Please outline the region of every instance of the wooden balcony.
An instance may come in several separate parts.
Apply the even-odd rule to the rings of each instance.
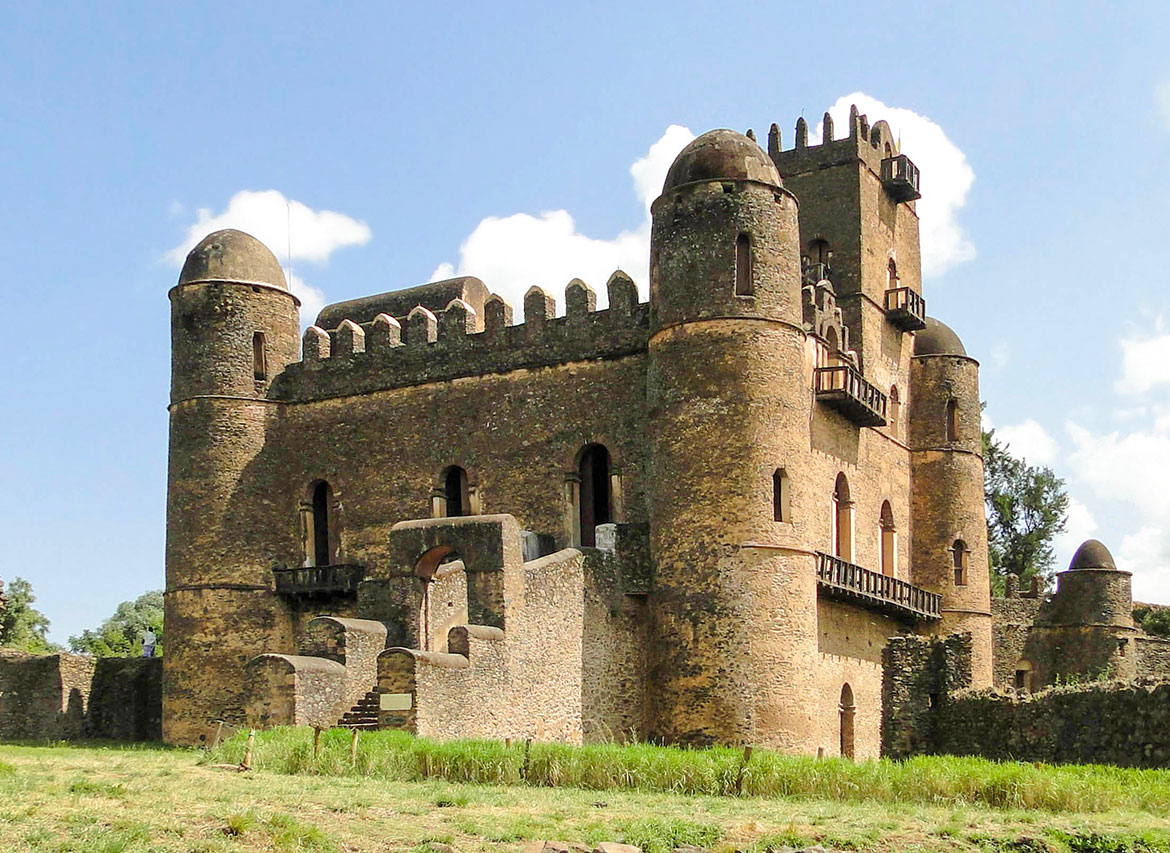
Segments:
[[[920,294],[908,287],[900,287],[887,290],[885,294],[885,308],[886,316],[890,323],[901,330],[906,332],[919,330],[925,327],[926,311],[925,306],[925,300]]]
[[[900,203],[919,199],[921,195],[919,188],[920,177],[918,167],[905,155],[899,155],[883,159],[881,163],[881,180],[886,190],[895,201]]]
[[[344,564],[310,567],[273,569],[277,594],[304,598],[340,595],[356,595],[359,582],[364,578],[365,566]]]
[[[830,598],[851,601],[867,608],[881,611],[900,618],[935,620],[940,618],[941,596],[899,579],[866,569],[826,553],[817,552],[817,589]]]
[[[830,267],[825,263],[810,263],[802,266],[802,272],[803,284],[808,285],[815,285],[823,280],[827,280],[831,281],[832,275]]]
[[[814,374],[814,389],[818,400],[835,409],[859,426],[882,426],[886,425],[887,397],[878,388],[865,380],[855,368],[847,364],[816,368]]]

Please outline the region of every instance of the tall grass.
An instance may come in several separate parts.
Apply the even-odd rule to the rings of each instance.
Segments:
[[[743,752],[727,748],[687,749],[642,744],[573,746],[553,743],[513,743],[473,740],[438,742],[395,731],[363,732],[355,763],[350,758],[350,732],[338,729],[323,733],[320,754],[314,758],[312,729],[284,727],[257,733],[253,764],[257,769],[289,774],[361,776],[398,781],[444,779],[452,782],[571,787],[597,790],[636,790],[686,794],[943,805],[972,805],[1003,809],[1034,809],[1058,812],[1099,812],[1113,809],[1170,812],[1170,771],[1129,769],[1095,765],[1058,766],[994,762],[977,758],[933,756],[855,763],[838,759],[820,760],[756,750],[745,765]],[[246,736],[239,732],[208,757],[209,762],[238,763],[243,758]]]

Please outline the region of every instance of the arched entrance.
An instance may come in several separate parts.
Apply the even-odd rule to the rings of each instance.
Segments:
[[[599,444],[591,444],[582,453],[579,465],[579,503],[580,545],[594,548],[596,544],[596,525],[609,523],[612,519],[610,485],[610,457],[606,448]]]
[[[840,756],[852,760],[854,756],[854,736],[855,708],[853,692],[850,686],[847,682],[841,690],[839,707],[840,723]]]

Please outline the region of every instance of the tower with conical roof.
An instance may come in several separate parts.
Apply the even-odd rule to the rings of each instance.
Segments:
[[[167,516],[163,732],[167,742],[198,743],[215,731],[216,718],[242,724],[243,664],[266,648],[287,643],[290,629],[285,611],[271,594],[269,561],[272,502],[263,492],[263,476],[243,477],[264,445],[274,404],[266,400],[270,379],[299,358],[299,302],[287,288],[283,271],[270,250],[252,236],[234,229],[211,233],[189,253],[177,283],[171,290],[172,369]]]

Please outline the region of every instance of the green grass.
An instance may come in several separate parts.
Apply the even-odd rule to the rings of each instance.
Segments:
[[[742,796],[810,800],[975,806],[1080,813],[1125,809],[1170,812],[1170,771],[1127,769],[1105,766],[1057,766],[994,762],[976,758],[923,756],[901,761],[854,762],[791,756],[756,750],[746,765],[741,750],[718,748],[693,750],[638,744],[573,746],[543,743],[505,745],[496,741],[436,742],[393,731],[362,733],[356,763],[350,759],[350,732],[338,729],[323,734],[321,753],[314,758],[311,729],[281,728],[257,733],[253,761],[256,769],[294,775],[356,776],[396,781],[446,780],[450,782],[673,793],[685,795]],[[236,763],[242,760],[246,736],[242,732],[220,746],[209,762]]]
[[[512,853],[537,838],[585,844],[620,840],[659,853],[687,843],[724,853],[759,853],[820,843],[828,848],[878,853],[1170,853],[1166,774],[1095,768],[1000,765],[956,759],[853,765],[785,758],[781,763],[793,794],[734,796],[693,792],[704,785],[726,788],[729,750],[663,750],[644,746],[571,749],[533,746],[525,772],[522,746],[438,744],[396,736],[362,734],[357,768],[350,767],[348,732],[328,734],[320,762],[314,763],[309,729],[262,733],[257,740],[254,771],[244,774],[210,764],[239,758],[234,741],[214,756],[188,750],[106,745],[0,745],[0,816],[0,850],[102,853],[242,853],[254,851],[305,851],[323,853],[400,850],[435,853],[436,845],[449,843],[462,853]],[[744,780],[758,787],[776,774],[779,757],[756,752]],[[1046,799],[1065,807],[1051,810],[989,804],[991,800],[1023,802]],[[594,787],[551,787],[538,780],[569,780],[585,774]],[[692,792],[651,789],[663,783],[686,785]],[[480,782],[454,782],[438,774],[468,775]],[[617,779],[627,788],[602,788]]]

